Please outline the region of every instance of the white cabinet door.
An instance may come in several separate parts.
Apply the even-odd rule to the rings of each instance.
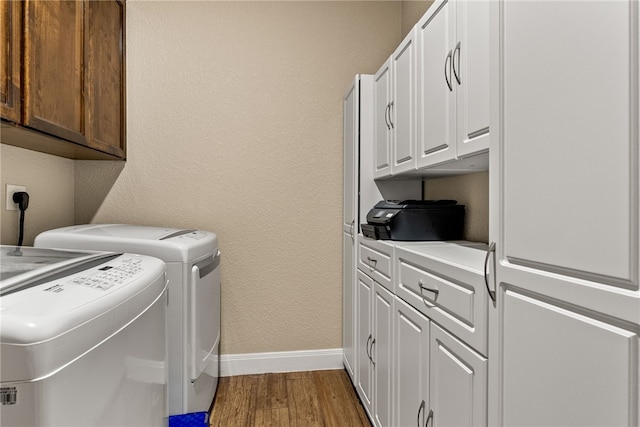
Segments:
[[[411,31],[391,56],[392,64],[392,99],[390,112],[392,132],[392,175],[416,169],[415,136],[416,132],[415,117],[416,86],[415,82],[416,60],[416,48],[415,31]]]
[[[417,159],[418,167],[433,165],[454,159],[456,155],[455,138],[455,98],[453,94],[454,87],[451,78],[451,65],[455,36],[454,5],[448,0],[438,0],[431,5],[429,11],[417,25],[418,59],[419,63],[417,81],[418,96],[417,101],[418,154]]]
[[[372,409],[373,399],[373,366],[371,362],[370,354],[373,337],[372,318],[373,318],[372,307],[374,284],[373,280],[358,270],[357,275],[356,309],[357,317],[356,351],[357,357],[356,363],[357,369],[357,390],[363,406],[369,415],[373,413]]]
[[[390,115],[392,107],[391,102],[391,58],[383,64],[374,77],[374,116],[373,120],[374,124],[374,179],[391,175],[391,151],[392,123],[390,120]]]
[[[375,379],[374,384],[374,421],[378,427],[385,427],[391,425],[392,415],[392,366],[393,361],[392,332],[393,308],[394,298],[393,294],[379,284],[374,282],[374,323],[375,327],[371,347],[371,353]]]
[[[503,387],[500,425],[511,426],[516,425],[611,426],[627,426],[638,425],[638,355],[639,341],[637,333],[607,322],[602,317],[548,298],[523,293],[520,289],[513,287],[505,291],[501,300],[505,321],[500,331],[502,368],[500,372],[494,372],[502,379]]]
[[[457,39],[452,56],[452,65],[454,73],[453,80],[456,86],[456,113],[457,127],[456,136],[457,156],[462,157],[488,150],[489,146],[489,28],[490,17],[489,12],[490,2],[482,0],[456,2],[456,25]]]
[[[394,422],[389,425],[404,426],[425,425],[429,409],[429,319],[396,296],[395,302],[393,323],[394,329],[395,374],[394,379]]]
[[[436,325],[431,322],[430,367],[430,414],[433,418],[432,426],[454,426],[458,427],[471,426],[487,426],[486,409],[487,401],[486,391],[487,377],[487,359],[478,354]]]
[[[358,152],[359,98],[358,94],[359,82],[358,76],[347,91],[343,100],[343,211],[343,231],[350,232],[353,236],[355,232],[357,195],[358,164],[357,160]]]
[[[639,87],[639,50],[640,43],[638,1],[574,2],[503,1],[492,4],[491,65],[491,201],[490,236],[496,242],[494,286],[497,300],[490,310],[490,425],[636,425],[640,422],[638,332],[640,327],[639,254]]]
[[[430,167],[456,159],[487,151],[489,146],[489,1],[471,1],[437,0],[417,25],[418,75],[417,121],[418,168]]]
[[[502,3],[502,44],[500,69],[502,73],[501,144],[503,225],[504,229],[504,258],[511,263],[578,278],[591,279],[623,288],[638,289],[637,275],[638,257],[638,86],[638,3],[634,1],[544,2],[506,2]],[[540,31],[539,22],[544,22],[544,31]]]
[[[356,366],[355,342],[356,332],[355,327],[356,323],[355,284],[355,242],[351,235],[343,232],[343,333],[343,337],[344,365],[354,384],[356,380],[355,373]]]

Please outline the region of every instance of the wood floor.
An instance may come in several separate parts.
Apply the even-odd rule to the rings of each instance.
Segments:
[[[346,372],[342,369],[321,371],[251,375],[220,378],[217,392],[210,418],[210,425],[217,427],[243,427],[264,426],[303,427],[324,426],[328,427],[371,426]]]

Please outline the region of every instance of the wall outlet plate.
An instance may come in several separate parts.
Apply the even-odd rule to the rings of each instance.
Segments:
[[[25,186],[6,184],[6,193],[5,210],[18,210],[18,204],[13,202],[13,194],[16,192],[27,191]]]

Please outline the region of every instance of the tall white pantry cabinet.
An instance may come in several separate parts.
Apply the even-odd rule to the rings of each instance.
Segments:
[[[469,134],[489,144],[489,247],[485,261],[484,282],[454,281],[454,288],[440,288],[440,304],[446,304],[447,289],[459,289],[474,305],[466,306],[475,321],[456,325],[458,312],[443,310],[444,318],[421,304],[425,296],[403,291],[402,266],[409,253],[394,242],[374,242],[363,239],[358,226],[377,198],[403,198],[416,192],[379,191],[395,182],[375,179],[389,177],[393,162],[391,127],[398,124],[392,98],[385,99],[377,113],[375,100],[393,91],[392,61],[375,77],[366,75],[369,94],[352,103],[345,97],[344,347],[345,365],[356,386],[366,389],[365,407],[376,426],[480,425],[499,426],[639,426],[640,422],[640,62],[639,1],[633,0],[553,1],[489,1],[489,129]],[[471,30],[467,19],[443,18],[481,6],[481,2],[436,1],[402,44],[417,40],[417,75],[424,57],[424,37],[443,24],[455,22],[457,33],[472,34],[482,18],[475,12]],[[468,52],[465,37],[457,54],[457,43],[433,45],[438,52],[452,50],[451,58],[439,58],[445,82]],[[426,75],[417,77],[416,111],[424,112],[421,90],[432,83]],[[399,171],[393,179],[407,179],[403,185],[419,184],[425,175]],[[346,121],[358,108],[371,114],[363,122],[361,110],[357,133]],[[415,145],[439,144],[418,126]],[[376,122],[386,143],[375,144]],[[465,164],[455,159],[450,170],[464,170]],[[434,111],[454,111],[445,105],[433,105]],[[485,125],[469,122],[464,125],[473,130]],[[461,72],[460,79],[465,84],[470,72]],[[387,261],[395,272],[384,275]],[[357,174],[349,182],[346,167]],[[431,264],[420,264],[429,273]],[[486,324],[487,335],[478,334]]]
[[[489,265],[495,268],[487,284],[496,300],[490,307],[489,400],[489,425],[637,426],[639,422],[639,335],[640,331],[639,254],[639,58],[638,1],[504,1],[491,3],[491,61],[490,240],[496,244]]]

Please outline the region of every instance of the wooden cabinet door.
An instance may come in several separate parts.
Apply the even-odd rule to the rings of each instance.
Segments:
[[[124,6],[119,1],[113,0],[103,0],[85,2],[85,58],[86,104],[86,132],[88,145],[99,150],[121,157],[125,156],[125,113],[124,108],[125,102],[124,83],[125,79],[124,68]]]
[[[638,362],[639,340],[637,330],[625,329],[623,322],[610,323],[602,316],[538,295],[528,294],[515,287],[506,290],[501,301],[504,320],[500,331],[502,370],[493,374],[500,377],[503,387],[499,425],[614,426],[638,426]]]
[[[374,80],[374,167],[374,179],[391,175],[391,156],[390,152],[391,142],[391,131],[390,112],[392,107],[390,95],[391,87],[391,60],[389,59],[383,65],[376,74]]]
[[[373,366],[371,362],[370,355],[371,344],[373,337],[372,319],[373,315],[372,309],[374,288],[372,279],[360,271],[357,272],[356,293],[356,311],[357,315],[356,334],[356,341],[357,391],[365,409],[370,416],[372,415],[373,395]]]
[[[27,0],[25,4],[24,75],[23,87],[25,116],[23,120],[24,125],[67,140],[86,145],[84,122],[84,102],[83,89],[84,85],[83,64],[83,8],[85,3],[81,1],[39,1]]]
[[[483,0],[456,2],[456,27],[457,39],[452,58],[452,63],[454,71],[454,82],[456,86],[456,134],[457,156],[462,157],[489,149],[489,29],[490,17],[489,12],[490,2]]]
[[[20,78],[21,74],[20,47],[22,24],[21,14],[22,10],[22,2],[3,0],[0,3],[0,46],[4,46],[0,53],[0,114],[3,118],[16,122],[20,122],[21,109],[20,94],[21,83]]]
[[[402,300],[396,296],[395,301],[393,322],[394,328],[394,350],[395,354],[394,367],[395,371],[394,380],[394,422],[389,425],[402,426],[425,425],[429,409],[429,356],[430,335],[429,330],[430,322],[428,318],[417,311]]]
[[[487,378],[487,359],[478,354],[435,324],[431,322],[430,367],[430,408],[433,418],[433,426],[454,426],[458,427],[473,426],[481,427],[487,425],[487,398],[486,394]]]
[[[418,154],[417,159],[418,167],[429,166],[452,160],[456,157],[455,112],[454,76],[452,72],[453,48],[455,37],[454,5],[448,0],[438,0],[431,5],[430,10],[417,25],[419,72],[417,78],[417,85],[418,93],[417,100]]]
[[[415,78],[415,66],[416,48],[415,31],[411,31],[392,55],[392,102],[389,114],[392,130],[392,175],[415,169],[416,165],[415,156],[415,101],[416,97]]]
[[[374,370],[374,421],[378,427],[384,427],[392,425],[392,366],[393,360],[392,333],[393,307],[394,297],[392,293],[374,281],[374,329],[371,353]]]

